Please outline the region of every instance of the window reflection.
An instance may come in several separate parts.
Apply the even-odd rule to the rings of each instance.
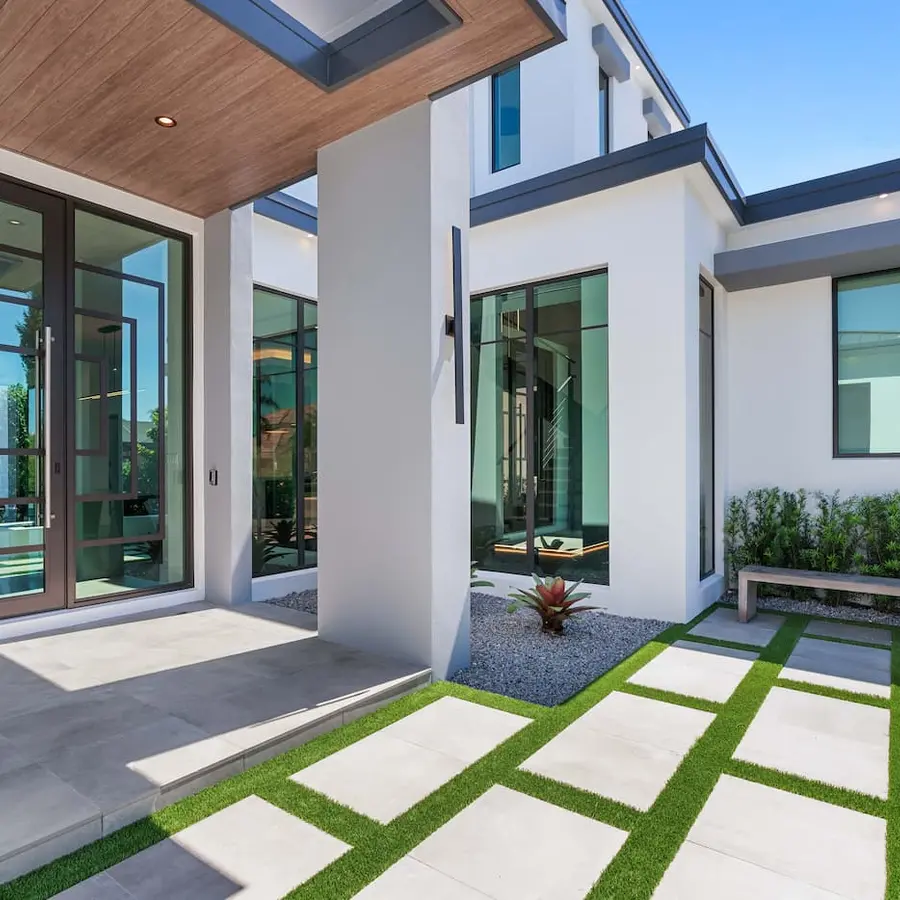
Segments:
[[[253,575],[258,576],[315,566],[317,555],[317,481],[316,458],[317,368],[317,311],[314,303],[257,287],[254,294],[253,397],[254,478],[253,487]]]

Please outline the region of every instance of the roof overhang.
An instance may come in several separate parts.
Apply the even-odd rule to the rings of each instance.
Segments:
[[[11,0],[0,6],[0,146],[201,217],[269,193],[315,169],[317,149],[422,100],[438,96],[565,39],[565,0],[399,0],[341,36],[326,42],[271,0]],[[177,119],[177,128],[161,128],[153,120],[162,114]]]

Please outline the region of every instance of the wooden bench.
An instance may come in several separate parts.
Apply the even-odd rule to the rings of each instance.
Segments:
[[[748,566],[739,571],[738,620],[746,623],[756,615],[757,599],[757,586],[761,583],[796,586],[858,593],[900,597],[900,579],[838,573],[830,573],[761,566]]]

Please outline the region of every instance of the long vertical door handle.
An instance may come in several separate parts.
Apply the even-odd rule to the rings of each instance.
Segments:
[[[44,529],[48,530],[52,527],[51,488],[52,473],[51,446],[51,423],[52,419],[51,406],[51,354],[53,339],[51,326],[46,326],[44,330],[44,420],[43,424],[44,444],[44,482],[45,518]]]

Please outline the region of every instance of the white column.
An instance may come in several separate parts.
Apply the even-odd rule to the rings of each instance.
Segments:
[[[226,210],[206,220],[204,239],[205,255],[204,362],[207,471],[200,473],[205,492],[206,597],[209,601],[228,605],[251,600],[252,408],[252,302],[253,296],[252,255],[252,206],[246,206],[234,211]],[[211,484],[209,473],[213,471],[217,484]]]
[[[468,298],[469,142],[468,91],[461,91],[434,102],[425,101],[324,148],[319,154],[319,296],[320,386],[318,432],[319,486],[319,627],[322,638],[427,665],[441,678],[468,663],[470,519],[469,423],[456,425],[453,341],[444,334],[444,315],[452,312],[452,226],[463,229],[464,297]],[[456,325],[468,336],[468,301],[463,320]]]

